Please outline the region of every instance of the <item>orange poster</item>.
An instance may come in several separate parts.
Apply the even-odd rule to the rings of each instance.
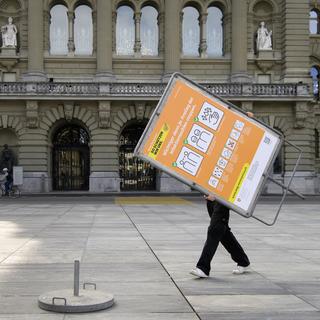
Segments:
[[[242,214],[250,215],[264,180],[264,175],[268,170],[279,149],[281,142],[281,137],[274,131],[255,120],[250,118],[232,105],[213,96],[197,85],[179,74],[175,74],[171,80],[135,150],[137,156],[148,161],[153,165],[193,187],[207,194],[211,193],[232,209]]]

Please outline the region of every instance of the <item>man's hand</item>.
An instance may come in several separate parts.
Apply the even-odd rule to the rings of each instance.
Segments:
[[[246,112],[247,115],[252,118],[254,117],[254,114],[251,112]]]
[[[211,201],[215,201],[215,199],[216,199],[214,195],[208,194],[210,195],[204,195],[204,198],[207,200]]]

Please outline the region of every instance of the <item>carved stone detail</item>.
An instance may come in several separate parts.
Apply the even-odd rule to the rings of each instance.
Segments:
[[[274,51],[270,50],[271,51],[259,51],[257,56],[256,63],[256,64],[263,73],[267,73],[270,69],[272,69],[275,64]]]
[[[38,128],[39,123],[38,102],[36,101],[27,101],[26,104],[26,126],[29,128]]]
[[[111,102],[109,101],[99,101],[98,111],[99,119],[99,127],[102,128],[109,128],[111,123]]]
[[[73,117],[74,107],[74,105],[72,104],[65,104],[64,107],[64,111],[65,117],[67,121],[71,121]]]
[[[145,108],[145,104],[143,103],[138,103],[135,105],[136,111],[136,116],[137,120],[143,120],[144,118]]]
[[[305,122],[308,116],[309,111],[309,107],[308,102],[296,102],[295,109],[295,122],[294,127],[298,129],[305,128]]]

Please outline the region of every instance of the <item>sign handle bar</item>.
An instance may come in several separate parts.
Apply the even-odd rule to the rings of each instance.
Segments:
[[[282,187],[283,191],[284,191],[282,197],[281,201],[280,201],[278,209],[275,216],[274,220],[270,223],[253,215],[251,216],[255,219],[264,224],[268,226],[273,226],[276,222],[280,213],[281,209],[286,197],[288,192],[290,192],[294,194],[300,198],[304,200],[305,198],[304,196],[297,192],[289,188],[292,182],[297,169],[302,156],[302,151],[301,149],[290,142],[286,140],[283,141],[288,144],[297,150],[298,150],[299,154],[296,161],[292,174],[289,181],[287,185],[285,185],[277,181],[271,177],[267,175],[267,180],[269,180]]]

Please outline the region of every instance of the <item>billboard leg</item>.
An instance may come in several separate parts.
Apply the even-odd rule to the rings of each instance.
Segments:
[[[268,226],[273,226],[277,220],[281,209],[288,192],[290,192],[296,195],[301,199],[305,199],[305,197],[299,193],[289,188],[292,182],[297,169],[302,155],[302,150],[290,142],[286,140],[285,139],[285,143],[289,144],[299,152],[298,158],[297,159],[291,176],[289,181],[287,185],[285,185],[279,182],[268,176],[267,179],[282,187],[282,188],[284,192],[282,197],[277,211],[274,220],[270,223],[253,215],[252,216],[253,218],[262,223]]]

